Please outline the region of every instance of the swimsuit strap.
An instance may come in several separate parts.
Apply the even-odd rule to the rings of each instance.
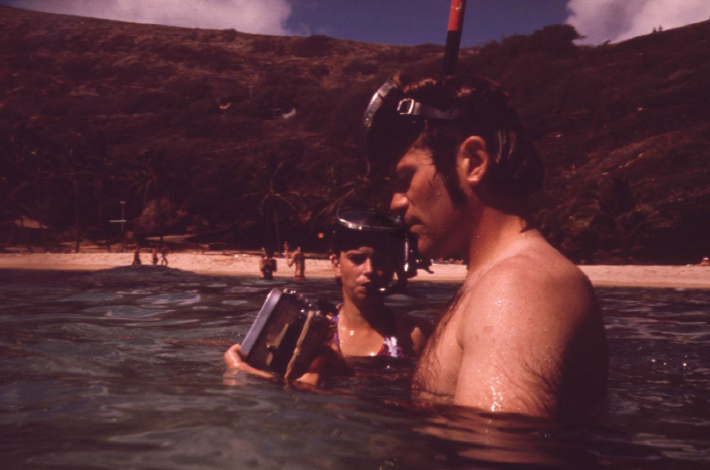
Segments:
[[[387,357],[406,358],[408,357],[404,350],[400,344],[396,332],[396,328],[393,315],[388,322],[387,329],[387,334],[384,339],[381,347],[375,356]],[[334,315],[331,320],[336,326],[333,340],[338,347],[340,347],[340,343],[337,325],[339,320],[339,313]],[[336,310],[339,312],[342,307],[342,303],[336,306]]]

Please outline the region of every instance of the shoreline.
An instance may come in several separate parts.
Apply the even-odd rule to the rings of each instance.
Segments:
[[[710,267],[698,266],[651,266],[629,265],[618,266],[598,265],[583,265],[579,268],[589,277],[595,287],[633,287],[710,289]],[[0,270],[10,269],[73,271],[95,271],[131,265],[134,253],[96,253],[60,254],[54,253],[32,254],[0,254]],[[243,254],[230,255],[218,253],[199,254],[193,253],[173,253],[168,255],[169,267],[200,274],[258,277],[258,256]],[[415,283],[419,281],[436,282],[462,282],[467,271],[464,265],[448,264],[434,264],[431,268],[434,274],[423,272],[409,281]],[[306,258],[306,277],[314,279],[325,279],[334,277],[328,260]],[[287,268],[284,258],[277,258],[278,270],[275,274],[275,278],[293,278],[293,268]],[[150,265],[150,253],[142,253],[143,265]]]

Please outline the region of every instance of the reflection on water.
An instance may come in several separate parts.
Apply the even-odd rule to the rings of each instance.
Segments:
[[[333,378],[322,393],[307,393],[242,375],[234,388],[222,383],[222,354],[228,345],[242,340],[268,291],[275,286],[288,286],[336,301],[339,295],[333,281],[308,281],[300,283],[202,276],[146,266],[86,274],[0,271],[0,448],[4,468],[247,468],[279,469],[598,468],[708,469],[710,446],[707,431],[710,421],[710,332],[709,328],[710,292],[697,290],[599,289],[611,348],[610,390],[606,414],[594,425],[574,427],[521,417],[496,415],[455,408],[416,411],[407,403],[412,363],[379,358],[357,361],[358,378]],[[408,293],[391,296],[391,306],[433,319],[453,294],[456,285],[413,283]]]

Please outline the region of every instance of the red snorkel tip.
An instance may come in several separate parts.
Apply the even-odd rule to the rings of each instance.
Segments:
[[[464,19],[466,0],[452,0],[447,35],[444,57],[443,76],[453,75],[456,71],[456,67]]]

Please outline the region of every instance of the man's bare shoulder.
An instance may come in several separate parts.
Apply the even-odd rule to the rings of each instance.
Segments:
[[[498,260],[477,276],[473,275],[466,282],[466,314],[476,315],[477,319],[492,322],[493,326],[504,327],[519,326],[532,322],[545,328],[554,325],[554,329],[559,331],[561,326],[573,328],[583,322],[587,316],[595,314],[594,294],[587,278],[581,270],[556,250],[545,243],[533,243]]]

